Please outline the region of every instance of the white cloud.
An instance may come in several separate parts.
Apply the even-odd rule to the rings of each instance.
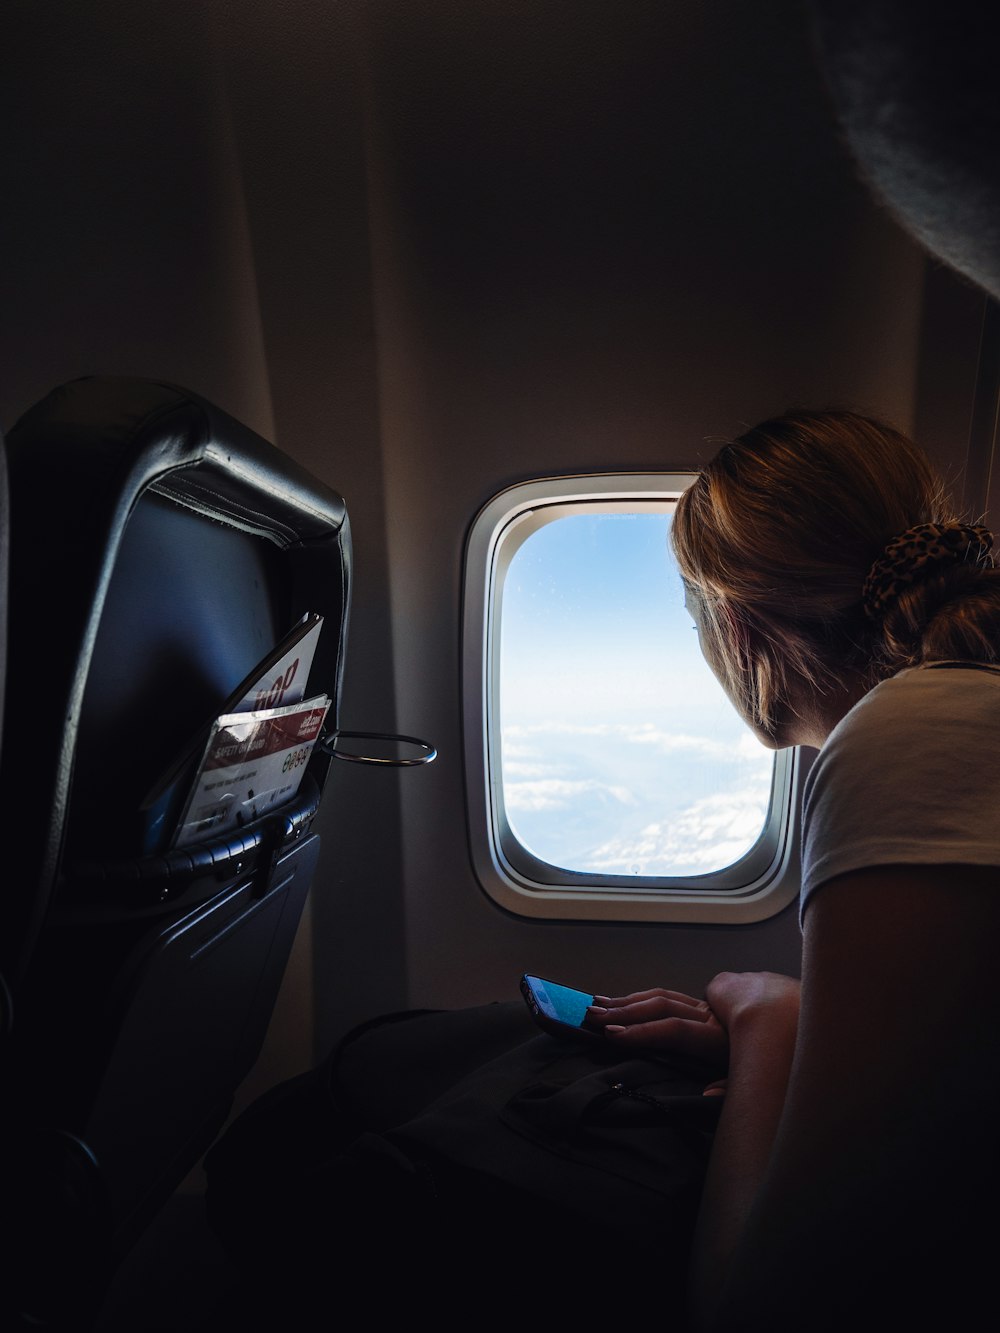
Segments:
[[[741,729],[737,737],[715,740],[711,737],[669,730],[652,722],[578,722],[547,721],[524,725],[503,726],[504,774],[511,768],[511,759],[539,757],[540,749],[526,743],[536,737],[551,736],[612,736],[629,745],[647,745],[663,754],[687,754],[715,762],[731,762],[733,758],[771,764],[771,753],[749,730]]]
[[[737,745],[737,753],[743,758],[754,760],[765,758],[770,761],[773,755],[773,751],[764,746],[751,731],[747,730],[741,736]]]
[[[505,782],[504,791],[507,809],[511,811],[530,811],[568,809],[586,795],[596,794],[600,797],[626,805],[635,805],[635,797],[627,787],[611,785],[592,780],[573,780],[557,778],[547,778],[533,781]]]
[[[770,752],[748,731],[742,729],[735,740],[716,740],[706,736],[681,733],[668,730],[651,722],[639,723],[582,723],[548,720],[540,723],[507,725],[502,732],[504,758],[534,756],[538,750],[523,743],[534,737],[557,735],[568,736],[614,736],[627,743],[654,747],[665,753],[687,752],[718,761],[729,761],[736,755],[742,759],[770,758]]]
[[[742,727],[728,743],[715,737],[672,731],[657,722],[576,723],[548,720],[504,728],[502,748],[505,804],[515,825],[524,820],[523,834],[537,855],[584,871],[645,875],[681,875],[715,871],[738,860],[754,844],[763,828],[771,786],[773,755]],[[716,785],[728,778],[733,789],[720,793]]]
[[[503,738],[505,749],[509,738],[520,738],[537,735],[548,734],[577,735],[603,735],[622,730],[621,724],[601,723],[586,724],[566,721],[547,720],[541,722],[526,724],[508,724],[503,727]]]
[[[541,760],[532,761],[516,759],[510,760],[505,751],[503,767],[505,783],[505,790],[509,790],[510,785],[514,782],[529,779],[544,778],[552,774],[552,765]]]
[[[635,838],[610,838],[588,855],[577,868],[590,871],[621,874],[660,875],[694,874],[718,870],[733,863],[749,850],[762,832],[767,811],[767,790],[756,785],[736,792],[715,794],[693,803],[672,818],[648,824]]]
[[[689,753],[720,761],[732,760],[734,751],[732,745],[702,737],[671,733],[648,725],[640,730],[623,729],[624,737],[629,743],[653,746],[663,753]]]
[[[512,738],[518,729],[506,729],[503,734],[502,740],[504,756],[517,758],[528,757],[533,757],[539,753],[536,746],[525,744],[520,744]]]

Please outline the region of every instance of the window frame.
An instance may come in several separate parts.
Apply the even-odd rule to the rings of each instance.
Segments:
[[[473,868],[484,891],[501,908],[520,917],[591,920],[729,923],[759,922],[778,913],[797,897],[799,889],[799,797],[812,751],[777,751],[767,818],[761,837],[740,860],[714,873],[679,877],[598,874],[565,870],[538,859],[515,837],[504,809],[498,712],[500,631],[503,582],[515,554],[535,530],[584,506],[604,512],[636,512],[636,506],[669,512],[695,475],[689,472],[607,473],[533,479],[510,486],[488,501],[470,525],[464,563],[462,652],[463,714],[468,830]]]

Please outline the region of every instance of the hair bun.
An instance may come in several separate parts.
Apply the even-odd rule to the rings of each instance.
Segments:
[[[993,545],[993,535],[986,527],[955,522],[917,524],[891,540],[869,571],[862,588],[862,601],[866,615],[872,619],[881,619],[907,587],[932,575],[948,564],[970,561],[984,561]]]

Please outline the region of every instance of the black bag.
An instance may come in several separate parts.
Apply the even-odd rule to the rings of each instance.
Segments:
[[[537,1031],[521,1001],[451,1011],[411,1011],[379,1018],[349,1033],[321,1069],[275,1088],[240,1117],[207,1157],[209,1219],[229,1248],[255,1274],[289,1264],[341,1289],[346,1281],[387,1313],[401,1314],[422,1298],[460,1318],[460,1290],[472,1282],[490,1287],[492,1310],[538,1307],[541,1280],[560,1312],[592,1315],[602,1302],[612,1314],[645,1281],[652,1296],[670,1292],[679,1317],[691,1238],[720,1099],[701,1095],[716,1073],[697,1062],[656,1056],[626,1058],[591,1041],[559,1041]],[[619,1273],[602,1272],[601,1256],[612,1256]],[[442,1283],[442,1263],[461,1283]]]

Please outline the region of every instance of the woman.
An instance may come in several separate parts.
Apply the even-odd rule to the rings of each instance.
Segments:
[[[799,413],[763,423],[724,448],[679,501],[671,535],[705,658],[738,709],[766,745],[818,747],[805,790],[801,913],[804,945],[801,982],[773,974],[720,974],[709,984],[704,1002],[666,990],[598,1001],[592,1017],[614,1043],[706,1054],[728,1050],[728,1077],[697,1228],[689,1300],[694,1328],[841,1329],[899,1326],[918,1316],[949,1329],[972,1320],[988,1285],[996,1236],[990,1211],[997,1175],[995,1115],[1000,996],[994,977],[1000,934],[1000,667],[1000,571],[993,568],[987,529],[957,522],[924,455],[896,430],[853,413]]]

